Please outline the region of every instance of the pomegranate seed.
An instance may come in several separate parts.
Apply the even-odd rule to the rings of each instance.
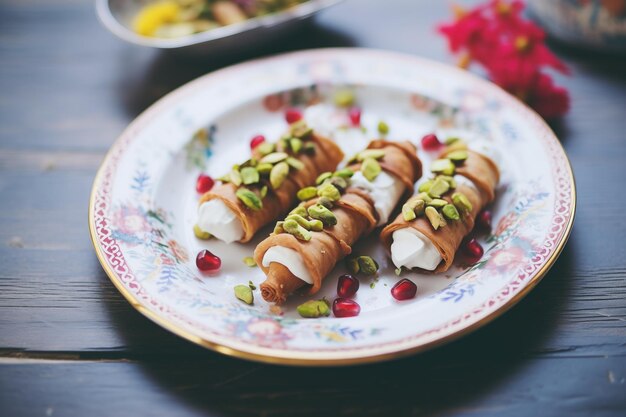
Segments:
[[[197,179],[196,186],[196,191],[199,193],[204,193],[210,190],[211,190],[214,185],[214,180],[209,176],[205,174],[200,174]]]
[[[350,317],[357,316],[360,312],[360,307],[358,303],[353,300],[345,298],[338,298],[334,300],[332,308],[335,317]]]
[[[491,230],[492,220],[492,212],[489,210],[484,210],[479,213],[479,214],[477,218],[477,223],[479,227],[483,229],[488,231]]]
[[[406,300],[414,298],[417,292],[417,288],[416,284],[409,280],[405,278],[396,283],[391,289],[391,293],[393,297],[397,300]]]
[[[484,253],[483,249],[479,242],[474,238],[472,238],[464,244],[464,251],[468,261],[471,263],[475,263],[479,261],[482,257]]]
[[[444,145],[439,141],[439,140],[435,134],[427,134],[422,138],[421,143],[423,149],[427,151],[430,151],[437,150]]]
[[[344,274],[339,277],[337,285],[337,296],[344,298],[348,298],[354,296],[358,290],[360,285],[359,281],[353,276],[348,274]]]
[[[361,109],[357,107],[353,107],[349,109],[348,114],[350,121],[353,126],[360,126],[361,122]]]
[[[196,265],[198,269],[204,272],[215,272],[220,268],[221,264],[221,259],[207,250],[203,250],[198,253],[196,260]]]
[[[285,119],[287,123],[292,124],[302,119],[303,118],[303,114],[302,113],[299,109],[293,108],[288,108],[285,112]]]
[[[250,147],[252,150],[266,141],[265,137],[262,135],[257,135],[253,137],[250,142]]]

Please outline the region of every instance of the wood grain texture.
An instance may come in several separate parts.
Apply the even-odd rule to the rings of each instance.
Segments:
[[[110,35],[97,22],[91,1],[61,0],[12,0],[0,2],[0,266],[0,415],[178,415],[306,416],[315,415],[413,416],[430,414],[464,416],[592,415],[619,416],[626,406],[626,224],[623,220],[626,197],[620,193],[626,173],[626,61],[554,45],[556,52],[571,66],[574,76],[557,78],[573,95],[570,115],[553,125],[572,161],[578,188],[578,211],[574,229],[564,253],[542,283],[514,309],[477,333],[432,352],[391,363],[342,369],[291,369],[245,362],[206,351],[164,331],[133,310],[106,278],[93,252],[87,229],[87,206],[92,180],[106,150],[129,122],[162,95],[207,72],[249,58],[296,49],[329,46],[363,46],[398,50],[452,63],[442,39],[434,34],[434,23],[449,17],[446,2],[351,0],[325,12],[298,33],[264,49],[215,58],[187,58],[128,45]]]

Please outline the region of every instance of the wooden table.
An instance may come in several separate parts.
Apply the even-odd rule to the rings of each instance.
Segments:
[[[348,1],[320,15],[316,24],[263,51],[216,60],[210,57],[191,60],[129,45],[113,37],[98,24],[91,2],[70,0],[4,0],[0,6],[0,400],[0,416],[141,416],[145,415],[379,416],[448,415],[503,416],[619,416],[626,410],[626,187],[626,61],[559,48],[557,52],[573,69],[573,77],[559,80],[572,92],[572,112],[554,127],[572,161],[578,186],[578,212],[574,229],[564,253],[544,281],[512,311],[471,335],[442,348],[407,359],[370,366],[330,369],[304,369],[270,366],[229,358],[203,349],[170,334],[136,312],[115,289],[96,260],[87,229],[87,202],[94,175],[103,155],[125,126],[156,99],[191,79],[222,66],[256,56],[293,49],[326,46],[362,46],[393,49],[450,62],[443,40],[434,34],[433,25],[450,15],[443,1]]]

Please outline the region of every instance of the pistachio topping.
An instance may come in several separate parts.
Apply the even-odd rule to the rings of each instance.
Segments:
[[[266,155],[262,158],[261,158],[259,162],[262,163],[268,163],[275,164],[284,160],[288,158],[288,154],[284,152],[273,152],[271,153]]]
[[[334,176],[329,179],[325,181],[331,184],[336,187],[339,191],[341,193],[343,193],[348,186],[348,181],[342,177]]]
[[[289,214],[295,214],[299,215],[303,217],[307,216],[307,210],[304,206],[300,205],[299,205],[289,212]]]
[[[317,203],[325,207],[330,210],[331,209],[334,207],[333,201],[326,197],[320,197],[317,201]]]
[[[434,173],[438,173],[451,176],[454,175],[455,169],[455,165],[451,160],[446,158],[447,159],[439,159],[434,161],[431,165],[431,171]]]
[[[360,272],[360,268],[359,263],[356,257],[347,257],[345,263],[346,263],[346,267],[351,274],[355,275],[359,273]]]
[[[238,171],[238,167],[232,169],[229,175],[230,179],[230,182],[234,184],[236,186],[240,186],[242,183],[242,178],[240,172]]]
[[[330,172],[324,172],[317,177],[315,182],[317,186],[318,185],[322,184],[325,180],[332,177],[334,173]]]
[[[210,233],[203,230],[196,224],[193,227],[193,231],[196,238],[203,240],[207,240],[211,238],[211,234]]]
[[[358,256],[357,261],[361,272],[366,275],[375,275],[379,268],[379,266],[377,263],[372,257],[368,256]]]
[[[362,151],[356,155],[356,160],[360,162],[363,161],[368,158],[376,159],[377,160],[383,158],[385,154],[385,151],[381,149],[367,149]]]
[[[329,183],[323,183],[317,190],[317,195],[320,197],[325,197],[332,201],[336,201],[341,198],[341,194],[337,188],[333,185]]]
[[[415,212],[411,205],[407,203],[402,206],[402,214],[405,221],[409,222],[413,220],[417,217]]]
[[[418,190],[421,193],[428,193],[433,183],[433,180],[429,180],[424,182],[419,185]]]
[[[259,192],[259,196],[260,194],[261,199],[265,198],[266,194],[267,196],[268,189],[267,185],[263,185],[260,189]]]
[[[255,267],[257,266],[256,263],[252,257],[248,256],[246,257],[244,257],[243,260],[244,264],[245,264],[250,267]]]
[[[243,167],[240,172],[242,179],[243,184],[248,185],[257,183],[260,179],[259,173],[256,168],[252,167]]]
[[[429,187],[428,193],[431,197],[435,198],[439,198],[449,190],[450,186],[448,182],[438,176],[432,183],[430,189]]]
[[[285,232],[290,234],[300,240],[306,241],[310,241],[312,237],[311,233],[300,225],[299,226],[298,222],[292,219],[288,219],[290,220],[285,220],[282,226]]]
[[[239,284],[241,285],[236,285],[234,288],[235,297],[249,305],[252,305],[254,301],[254,297],[251,288],[249,287],[251,286]]]
[[[337,219],[333,212],[323,205],[318,203],[313,205],[308,208],[308,214],[311,218],[319,220],[326,226],[333,226],[337,224]]]
[[[442,209],[442,213],[445,218],[451,220],[459,220],[460,218],[459,212],[457,210],[453,204],[446,204]]]
[[[276,234],[280,234],[285,232],[284,228],[283,227],[284,221],[278,221],[275,226],[273,230],[273,233]]]
[[[468,157],[468,152],[465,150],[457,150],[449,153],[445,156],[449,159],[454,163],[458,165],[463,163]]]
[[[298,153],[302,150],[303,145],[303,141],[301,139],[297,138],[292,138],[290,139],[289,140],[289,146],[293,152],[297,154]]]
[[[367,180],[371,182],[375,180],[382,171],[382,168],[376,159],[368,157],[364,159],[361,165],[361,171],[363,175]]]
[[[305,201],[309,200],[313,198],[317,195],[318,191],[316,187],[311,186],[300,189],[297,193],[297,198],[301,201]]]
[[[273,189],[278,189],[282,185],[284,181],[287,177],[289,172],[289,165],[285,162],[280,162],[274,165],[270,173],[269,180],[270,178],[270,183]]]
[[[297,170],[300,170],[304,168],[304,163],[298,159],[297,159],[293,157],[288,157],[285,161],[289,166]]]
[[[386,122],[382,121],[381,120],[378,124],[377,129],[378,127],[378,132],[384,135],[388,133],[390,129],[389,126]]]
[[[315,231],[319,232],[323,230],[324,226],[324,224],[321,220],[315,219],[311,219],[313,220],[309,220],[309,228],[311,231]]]
[[[263,142],[263,143],[259,145],[254,149],[262,156],[264,156],[274,152],[275,148],[275,144],[267,142]]]
[[[322,299],[320,300],[310,300],[298,306],[296,309],[300,316],[304,318],[313,318],[326,317],[330,315],[330,306],[327,300]]]
[[[354,93],[350,90],[346,89],[342,89],[335,92],[334,97],[334,103],[339,107],[349,107],[353,105],[354,101]]]
[[[423,199],[415,198],[411,198],[407,203],[411,208],[417,216],[419,216],[423,214],[426,204],[424,200]]]
[[[313,131],[313,129],[307,125],[305,120],[300,120],[290,125],[290,130],[291,136],[297,138],[301,139],[305,138],[310,135]]]
[[[433,207],[436,209],[440,209],[449,203],[446,200],[435,198],[436,199],[432,199],[428,204],[427,202],[427,206]]]
[[[302,152],[308,155],[312,155],[315,154],[315,150],[316,148],[314,143],[310,142],[306,143],[305,142]]]
[[[259,210],[263,208],[262,200],[253,192],[245,187],[242,187],[236,190],[236,195],[243,203],[247,207],[253,210]]]
[[[451,145],[461,140],[457,137],[449,137],[444,140],[445,145]]]
[[[433,200],[432,199],[426,192],[419,192],[416,196],[416,198],[422,200],[426,203],[428,203]]]
[[[340,177],[346,179],[350,178],[354,175],[354,171],[349,168],[344,168],[332,174],[333,176]]]
[[[451,189],[455,189],[457,186],[456,179],[455,181],[454,177],[445,175],[440,175],[436,177],[439,178],[440,178],[446,181]]]
[[[455,207],[456,207],[459,212],[463,213],[467,213],[472,211],[472,205],[468,198],[462,193],[458,192],[457,192],[452,195],[452,200]]]
[[[302,216],[301,216],[297,214],[291,214],[286,217],[285,221],[287,221],[291,220],[296,221],[299,225],[307,230],[311,230],[310,229],[309,221]]]
[[[273,167],[273,165],[269,163],[259,163],[256,167],[258,173],[262,175],[269,174],[271,171]]]
[[[425,214],[434,230],[437,230],[442,227],[446,226],[445,220],[435,208],[431,206],[427,206],[425,210]]]

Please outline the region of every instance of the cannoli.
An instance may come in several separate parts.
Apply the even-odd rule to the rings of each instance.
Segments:
[[[344,157],[341,149],[331,140],[315,133],[302,122],[296,122],[290,126],[289,132],[275,144],[264,143],[254,148],[252,158],[240,165],[235,165],[230,173],[220,178],[220,182],[200,198],[197,224],[200,229],[227,243],[235,241],[244,242],[250,241],[259,229],[284,215],[296,203],[296,190],[314,182],[318,174],[335,169]]]
[[[363,151],[350,160],[347,167],[334,173],[328,172],[319,176],[315,186],[305,187],[298,192],[298,196],[303,202],[298,206],[282,221],[278,222],[273,233],[256,247],[254,259],[268,277],[260,286],[262,296],[266,301],[280,304],[295,290],[307,284],[311,286],[309,291],[312,295],[319,290],[323,280],[339,260],[350,254],[354,243],[378,226],[386,223],[390,214],[403,196],[413,191],[413,185],[421,175],[421,161],[417,158],[415,147],[408,142],[391,142],[383,140],[375,140]]]

